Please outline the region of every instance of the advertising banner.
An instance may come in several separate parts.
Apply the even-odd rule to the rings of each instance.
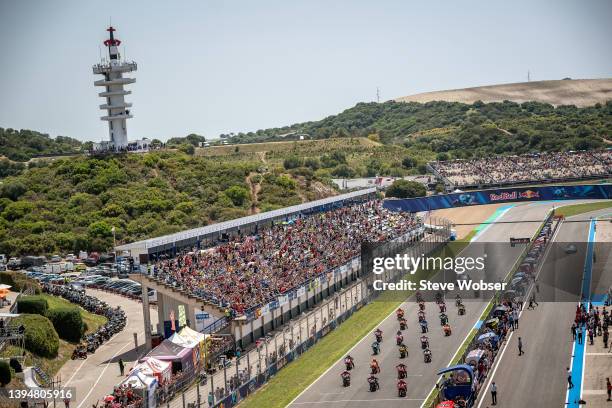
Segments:
[[[612,199],[612,184],[596,184],[594,185],[578,185],[508,188],[483,190],[457,193],[410,199],[386,199],[383,204],[384,208],[395,211],[418,212],[447,208],[490,204],[507,202],[528,201],[559,200],[584,199]]]

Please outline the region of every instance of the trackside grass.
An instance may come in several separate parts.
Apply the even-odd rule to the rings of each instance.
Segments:
[[[347,353],[350,349],[379,324],[381,320],[393,312],[406,299],[414,293],[410,291],[404,291],[400,297],[397,293],[386,291],[375,300],[358,310],[347,320],[320,340],[314,346],[284,368],[264,386],[239,404],[241,407],[250,408],[279,408],[287,406],[296,396],[313,382],[332,365]],[[452,251],[454,256],[468,244],[475,233],[475,230],[461,240],[453,242]],[[412,276],[410,280],[426,279],[431,271],[418,270],[416,274]],[[442,254],[444,249],[437,251]]]
[[[601,201],[590,203],[577,204],[560,207],[555,210],[555,214],[560,215],[567,217],[589,212],[608,208],[612,208],[612,200],[608,200],[606,201]]]

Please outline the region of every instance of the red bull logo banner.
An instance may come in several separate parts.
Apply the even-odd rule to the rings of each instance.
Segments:
[[[429,211],[438,209],[469,206],[505,202],[530,201],[538,201],[545,200],[556,201],[578,199],[612,199],[612,184],[594,184],[592,185],[562,185],[535,187],[507,188],[460,192],[456,193],[409,199],[386,199],[383,204],[385,208],[396,211],[419,212]]]

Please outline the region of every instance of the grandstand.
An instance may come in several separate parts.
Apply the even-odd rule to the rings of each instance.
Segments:
[[[175,255],[185,248],[204,248],[212,246],[219,242],[227,241],[232,234],[245,234],[257,232],[259,228],[281,222],[287,222],[305,215],[340,207],[351,203],[367,201],[373,199],[377,192],[376,188],[369,188],[293,206],[218,223],[167,235],[116,246],[115,250],[117,254],[125,254],[133,257],[136,265],[141,264],[145,265],[152,259],[156,259],[161,255]]]
[[[458,188],[476,188],[524,184],[536,182],[545,183],[552,182],[607,178],[612,175],[612,149],[598,151],[558,152],[531,154],[516,156],[503,156],[465,160],[442,161],[429,163],[429,168],[449,189]]]
[[[188,325],[196,330],[215,332],[224,327],[243,344],[248,344],[308,309],[313,305],[359,279],[361,242],[396,242],[400,245],[420,239],[425,231],[422,222],[413,214],[387,211],[376,197],[376,188],[371,188],[287,208],[134,243],[118,246],[117,250],[138,257],[141,273],[131,275],[146,288],[156,289],[158,294],[158,333],[167,333],[172,322],[167,318],[177,311],[182,309]]]

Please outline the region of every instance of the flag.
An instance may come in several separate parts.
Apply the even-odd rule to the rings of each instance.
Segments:
[[[176,330],[175,321],[175,317],[174,310],[171,310],[170,313],[171,329],[174,333]]]

